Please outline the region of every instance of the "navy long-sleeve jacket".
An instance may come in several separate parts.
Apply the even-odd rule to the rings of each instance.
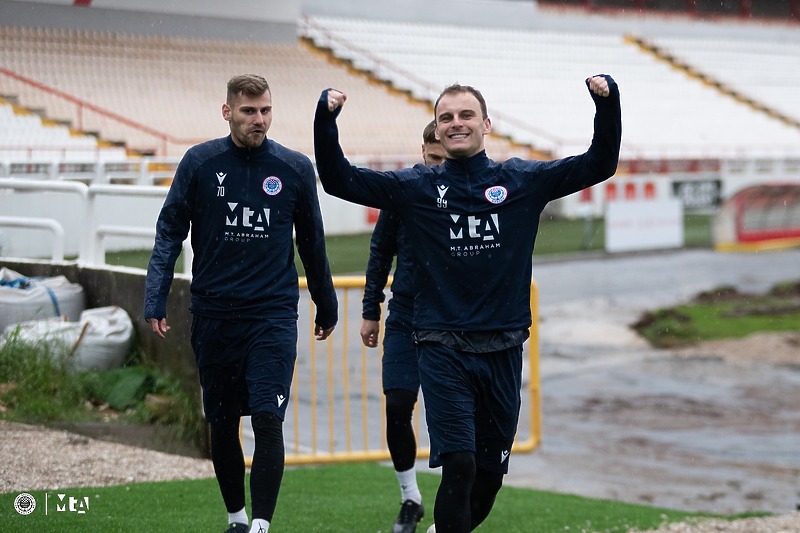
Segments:
[[[384,292],[395,256],[397,256],[397,263],[391,287],[392,295],[389,304],[390,310],[396,309],[411,313],[413,305],[412,266],[410,245],[399,216],[389,211],[381,210],[370,241],[370,252],[366,272],[366,280],[362,304],[362,318],[376,321],[380,320],[380,305],[385,299]]]
[[[449,159],[437,168],[421,165],[390,172],[379,172],[349,165],[338,142],[338,129],[335,119],[342,108],[330,112],[327,107],[327,89],[323,92],[317,104],[314,127],[316,164],[322,185],[329,194],[356,203],[394,211],[400,216],[412,244],[415,299],[413,321],[414,329],[465,332],[495,332],[524,330],[531,326],[531,317],[529,304],[533,249],[541,212],[549,201],[571,194],[610,178],[616,172],[621,140],[621,113],[618,87],[610,76],[606,76],[611,94],[604,98],[591,94],[596,106],[593,140],[585,153],[553,161],[530,161],[513,158],[501,163],[489,159],[484,151],[466,159]]]
[[[315,174],[309,158],[268,139],[255,149],[237,147],[229,136],[197,145],[189,149],[181,160],[157,221],[155,244],[147,271],[144,308],[144,319],[167,317],[167,299],[177,258],[190,229],[193,253],[191,292],[191,311],[198,315],[218,318],[279,319],[297,319],[299,294],[298,277],[294,262],[293,230],[296,232],[296,245],[306,272],[309,290],[317,307],[316,324],[324,328],[334,327],[338,319],[338,304],[326,254],[323,223],[317,195]]]

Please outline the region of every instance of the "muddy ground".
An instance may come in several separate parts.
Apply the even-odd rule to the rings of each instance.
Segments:
[[[712,341],[685,348],[653,349],[630,327],[645,310],[685,301],[702,291],[729,284],[745,292],[767,290],[773,282],[795,279],[800,275],[800,252],[753,255],[722,255],[711,252],[683,252],[672,255],[589,260],[575,265],[547,264],[538,268],[541,297],[541,340],[542,444],[533,454],[515,454],[507,480],[508,484],[679,509],[728,514],[750,511],[792,512],[800,502],[800,332],[780,334],[757,334],[740,340]]]
[[[583,369],[573,371],[568,379],[558,374],[543,375],[543,438],[541,448],[528,456],[517,455],[508,479],[511,484],[673,508],[729,514],[748,511],[791,512],[800,502],[800,375],[800,356],[796,347],[800,335],[757,335],[741,341],[718,341],[676,351],[632,351],[611,361],[587,363]],[[542,356],[545,369],[549,357],[566,357],[553,354]]]

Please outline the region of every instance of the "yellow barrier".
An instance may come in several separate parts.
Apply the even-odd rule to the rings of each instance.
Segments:
[[[334,281],[339,297],[339,322],[332,336],[324,342],[314,340],[314,305],[306,292],[301,291],[301,307],[299,315],[300,333],[298,341],[298,358],[284,428],[287,465],[300,465],[368,461],[389,461],[390,456],[385,439],[385,398],[382,391],[381,369],[382,347],[369,349],[362,345],[359,333],[361,324],[361,304],[365,282],[365,276],[335,276]],[[538,317],[538,286],[532,281],[530,302],[532,317],[531,337],[526,343],[523,376],[522,404],[519,427],[512,452],[530,452],[537,448],[541,440],[541,428]],[[418,445],[418,458],[429,457],[429,443],[424,418],[424,397],[420,395],[414,413],[414,422]],[[242,423],[242,440],[247,466],[251,465],[253,449],[252,430],[248,418]],[[300,278],[300,289],[307,289],[306,278]]]

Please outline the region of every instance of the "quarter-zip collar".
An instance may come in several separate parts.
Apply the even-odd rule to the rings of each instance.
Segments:
[[[490,161],[484,149],[469,158],[451,159],[448,158],[445,162],[445,170],[449,173],[460,175],[474,175],[486,169]]]
[[[246,159],[251,159],[254,157],[265,155],[269,153],[269,140],[266,136],[263,142],[257,148],[241,147],[234,142],[230,133],[227,138],[227,141],[233,152],[239,157]]]

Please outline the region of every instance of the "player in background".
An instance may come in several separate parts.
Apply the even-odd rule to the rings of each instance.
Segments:
[[[419,393],[420,383],[416,349],[411,325],[413,313],[413,298],[410,244],[398,216],[390,211],[381,210],[370,243],[370,252],[366,273],[366,282],[362,304],[362,324],[360,332],[363,344],[368,347],[376,347],[379,340],[381,304],[384,300],[384,290],[396,255],[397,262],[391,287],[392,296],[389,300],[383,342],[382,377],[383,388],[386,399],[386,440],[401,492],[401,507],[391,533],[413,533],[425,514],[422,499],[417,483],[415,466],[417,447],[412,421],[413,410]],[[442,164],[447,154],[435,135],[435,122],[431,121],[423,130],[422,157],[425,165],[434,166]]]

